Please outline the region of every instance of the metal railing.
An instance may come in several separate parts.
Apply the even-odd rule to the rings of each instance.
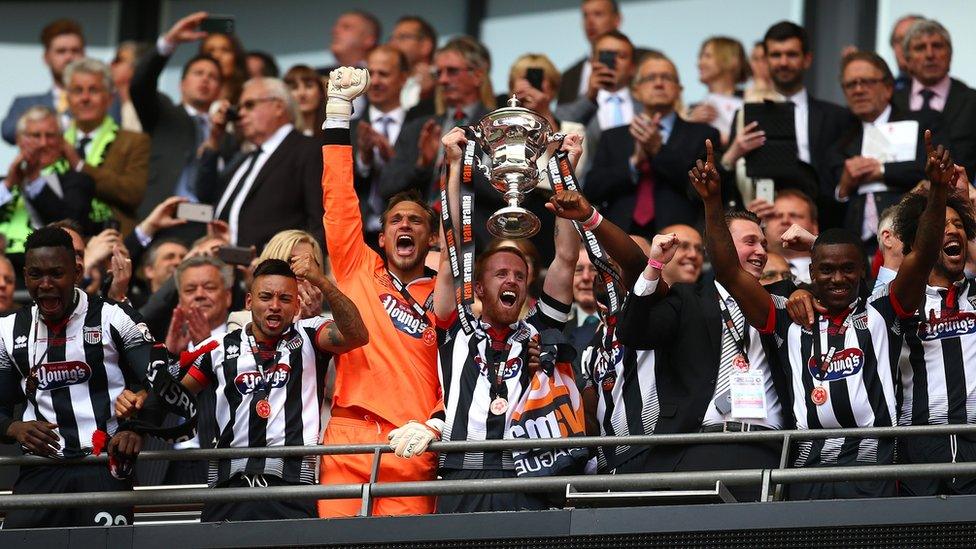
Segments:
[[[362,499],[361,516],[370,516],[373,498],[385,497],[454,495],[483,493],[542,492],[561,492],[569,486],[579,490],[649,490],[669,488],[707,489],[719,482],[732,487],[760,485],[763,501],[773,501],[776,486],[799,483],[926,478],[976,477],[976,462],[956,463],[818,467],[791,469],[786,467],[790,444],[795,441],[846,437],[869,438],[976,434],[976,424],[777,431],[671,434],[617,437],[581,437],[566,439],[530,439],[432,443],[428,451],[438,453],[608,446],[640,446],[769,442],[783,442],[780,468],[658,473],[636,473],[473,480],[439,480],[381,483],[376,480],[382,455],[392,451],[384,444],[322,445],[257,448],[192,449],[142,452],[140,460],[191,460],[254,457],[297,457],[315,455],[374,454],[370,482],[359,484],[280,486],[261,488],[145,488],[137,491],[57,494],[0,495],[0,510],[46,507],[70,507],[100,505],[161,505],[303,498],[316,499]],[[31,465],[52,465],[52,459],[34,456],[0,457],[0,466]],[[66,465],[104,463],[108,458],[104,455],[55,462]]]

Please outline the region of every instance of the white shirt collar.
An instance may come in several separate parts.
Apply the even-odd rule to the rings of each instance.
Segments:
[[[265,142],[260,145],[263,154],[272,154],[285,138],[295,127],[290,123],[286,123],[275,131]]]
[[[804,86],[800,91],[793,95],[784,97],[786,101],[790,101],[794,103],[798,109],[806,109],[808,105],[808,95],[807,91]]]
[[[195,118],[200,115],[205,113],[202,113],[190,105],[184,102],[183,106],[185,110],[190,117]]]
[[[381,117],[386,116],[390,117],[395,124],[402,125],[406,113],[402,106],[399,106],[385,113],[381,111],[373,105],[370,105],[368,111],[368,115],[370,123],[376,123]]]
[[[862,122],[865,126],[869,125],[873,125],[877,127],[889,122],[891,114],[891,107],[889,103],[885,108],[878,116],[873,122]]]
[[[722,300],[727,302],[732,296],[724,287],[723,285],[716,280],[714,283],[719,295]]]
[[[629,89],[626,86],[616,91],[612,92],[601,88],[598,92],[597,99],[598,104],[603,105],[607,103],[610,97],[619,97],[622,101],[622,103],[627,103],[631,102],[631,97]]]

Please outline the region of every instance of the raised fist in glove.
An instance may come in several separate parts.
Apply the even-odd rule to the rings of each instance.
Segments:
[[[430,420],[425,424],[412,420],[404,425],[391,431],[389,435],[390,446],[397,457],[408,458],[424,453],[432,441],[439,440],[439,429],[430,425],[436,420]]]
[[[327,118],[342,118],[349,119],[352,112],[352,101],[357,97],[365,93],[369,86],[370,80],[369,73],[366,69],[351,67],[340,67],[332,71],[331,70],[327,92],[328,98],[326,109]]]

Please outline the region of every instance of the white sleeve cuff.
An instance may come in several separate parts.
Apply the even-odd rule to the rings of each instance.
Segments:
[[[10,189],[7,188],[6,184],[0,184],[0,206],[4,205],[8,203],[13,199],[13,195]]]
[[[656,280],[648,280],[642,275],[637,278],[634,287],[634,294],[639,297],[650,295],[656,291],[660,278]]]
[[[45,176],[40,176],[26,185],[25,185],[24,189],[29,198],[33,199],[37,197],[43,190],[47,183],[47,180]]]
[[[834,196],[835,200],[841,203],[845,203],[849,201],[850,200],[850,196],[845,197],[841,197],[839,194],[839,189],[840,191],[839,185],[836,185],[834,191]]]
[[[147,235],[139,226],[135,226],[134,233],[136,237],[140,244],[144,248],[148,248],[152,241],[152,237]]]
[[[157,40],[156,45],[156,50],[161,56],[168,57],[175,51],[176,45],[166,40],[164,36],[160,36]]]

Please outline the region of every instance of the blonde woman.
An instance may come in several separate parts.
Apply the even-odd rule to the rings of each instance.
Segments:
[[[321,245],[310,233],[300,230],[286,230],[275,234],[262,251],[261,255],[252,262],[252,269],[248,269],[245,277],[247,286],[250,285],[250,277],[253,267],[268,259],[279,259],[287,261],[309,252],[324,274],[331,280],[330,272],[327,267]],[[300,318],[309,318],[323,313],[323,297],[320,289],[302,279],[299,283],[299,298],[301,302],[300,313]],[[250,311],[243,310],[231,313],[228,319],[228,331],[233,330],[246,324],[250,319]]]
[[[508,83],[509,89],[520,101],[523,107],[533,110],[547,120],[554,130],[565,134],[574,133],[584,137],[586,131],[582,124],[570,121],[560,121],[553,114],[550,107],[553,100],[558,92],[561,80],[561,75],[549,58],[543,54],[529,53],[518,57],[510,69]],[[538,69],[542,71],[541,89],[534,87],[527,77],[531,69]],[[584,151],[578,164],[577,176],[582,177],[587,165],[586,143],[584,143]],[[550,156],[548,150],[538,161],[541,173],[547,173],[546,166]],[[540,177],[539,187],[552,189],[547,177]]]
[[[750,75],[750,66],[742,44],[733,38],[718,36],[706,39],[701,46],[698,60],[699,80],[708,87],[708,94],[703,100],[692,107],[685,117],[689,121],[709,124],[720,131],[723,146],[727,144],[731,130],[735,114],[743,106],[742,91],[737,87],[746,82]]]

